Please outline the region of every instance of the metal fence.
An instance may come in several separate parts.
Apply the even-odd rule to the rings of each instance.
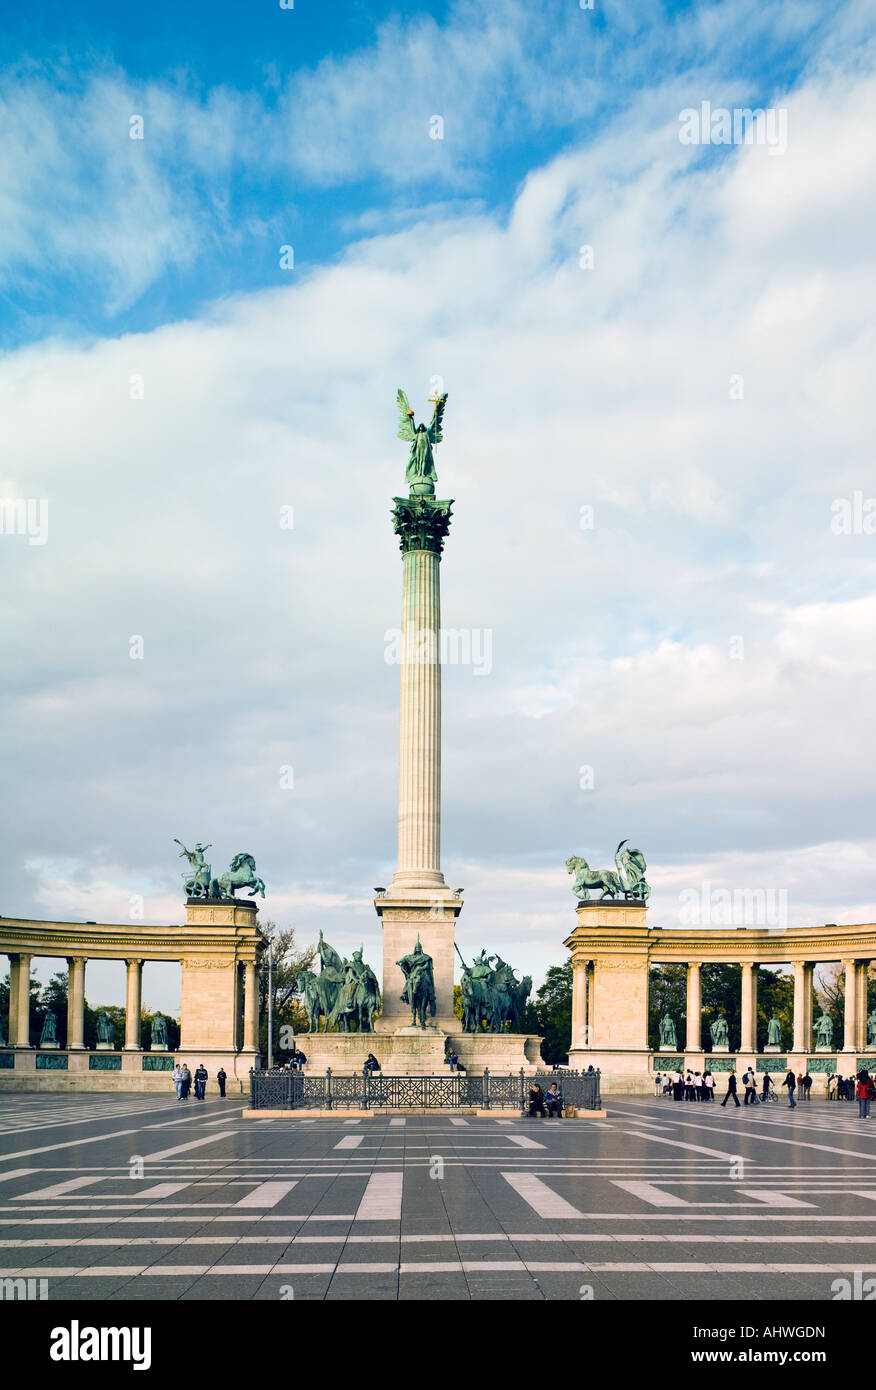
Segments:
[[[252,1109],[364,1109],[369,1110],[392,1109],[511,1109],[521,1112],[528,1108],[530,1087],[535,1080],[546,1092],[554,1081],[563,1093],[564,1103],[580,1109],[601,1109],[599,1072],[582,1073],[567,1071],[505,1074],[456,1072],[439,1075],[400,1076],[377,1074],[336,1075],[329,1069],[323,1074],[276,1069],[250,1071]]]

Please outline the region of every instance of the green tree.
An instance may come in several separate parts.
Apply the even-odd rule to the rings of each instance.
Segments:
[[[315,945],[304,947],[297,945],[295,927],[281,928],[273,921],[267,919],[261,926],[262,939],[257,952],[257,965],[259,996],[259,1047],[263,1057],[267,1058],[268,1042],[268,951],[274,962],[271,971],[271,989],[273,1000],[273,1050],[275,1063],[288,1060],[292,1047],[280,1048],[281,1032],[289,1027],[293,1035],[307,1031],[307,1014],[300,1001],[299,975],[313,967],[317,952]]]
[[[675,1025],[680,1051],[684,1049],[686,1021],[686,964],[651,966],[649,973],[649,1045],[652,1050],[659,1050],[659,1022],[666,1012],[670,1015]]]
[[[572,967],[570,959],[562,965],[549,967],[543,984],[537,992],[534,1005],[527,1008],[527,1029],[535,1021],[534,1031],[543,1037],[542,1052],[543,1060],[552,1065],[567,1059],[571,1041],[572,1009]]]

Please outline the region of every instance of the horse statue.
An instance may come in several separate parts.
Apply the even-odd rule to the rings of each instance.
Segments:
[[[258,894],[265,898],[265,885],[263,880],[257,876],[255,859],[249,853],[237,853],[231,862],[230,869],[212,881],[209,896],[219,898],[234,898],[236,888],[251,887],[250,898],[254,897]]]
[[[588,901],[591,889],[603,889],[599,902],[607,898],[615,899],[626,896],[625,889],[618,872],[611,869],[592,870],[586,860],[581,857],[571,857],[564,862],[567,872],[573,876],[572,890],[579,901]]]
[[[320,1031],[319,1024],[320,1016],[325,1020],[323,1031],[327,1031],[329,1020],[335,1001],[334,983],[327,979],[325,974],[318,975],[309,970],[300,972],[296,982],[299,990],[303,990],[308,1021],[308,1032],[315,1033]]]
[[[373,1016],[380,1010],[382,1002],[378,981],[372,969],[362,959],[361,947],[346,964],[344,978],[327,1022],[327,1027],[336,1027],[342,1021],[344,1033],[351,1031],[351,1023],[356,1024],[356,1030],[361,1033],[373,1031]]]
[[[490,1032],[504,1032],[507,1024],[511,1032],[520,1033],[522,1013],[531,991],[532,983],[531,977],[525,977],[520,982],[516,978],[514,969],[498,957],[498,965],[494,975],[494,989],[496,1002],[491,1022]]]
[[[418,934],[416,947],[413,952],[396,962],[405,976],[405,985],[400,997],[402,1001],[409,1004],[412,1014],[412,1026],[426,1027],[427,1011],[433,1018],[437,1011],[432,957],[424,952]]]

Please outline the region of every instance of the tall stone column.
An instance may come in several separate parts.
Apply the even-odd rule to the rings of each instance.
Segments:
[[[573,963],[573,1019],[572,1040],[571,1047],[576,1048],[583,1048],[588,1045],[587,1026],[587,991],[589,967],[589,961],[579,960]]]
[[[868,990],[869,960],[857,960],[856,1000],[855,1045],[857,1051],[862,1052],[867,1049],[867,1019],[868,1013],[867,1004]]]
[[[415,482],[408,498],[395,498],[394,529],[399,538],[403,561],[398,781],[398,864],[389,889],[375,900],[375,908],[381,918],[383,942],[383,1011],[376,1030],[387,1032],[411,1025],[411,1011],[401,998],[406,979],[397,962],[415,950],[418,937],[423,950],[432,957],[436,999],[435,1026],[449,1032],[462,1030],[453,1012],[454,947],[455,922],[463,904],[460,897],[448,888],[441,870],[441,648],[440,561],[451,518],[451,500],[436,500],[431,482]]]
[[[702,1006],[701,983],[701,962],[687,962],[686,1041],[686,1053],[699,1053],[702,1049]]]
[[[17,1033],[18,1013],[17,1008],[18,986],[18,956],[14,954],[8,956],[10,968],[9,1009],[8,1016],[8,1042],[10,1046],[15,1046],[17,1041]]]
[[[244,1039],[243,1050],[257,1052],[259,1043],[258,991],[256,965],[252,962],[246,962],[244,973],[245,977],[244,994]]]
[[[744,960],[741,964],[741,1027],[740,1050],[744,1052],[756,1052],[756,1015],[757,981],[754,964]]]
[[[856,1025],[858,973],[856,967],[858,963],[854,960],[844,960],[842,964],[844,971],[844,1029],[843,1052],[856,1052]]]
[[[16,1030],[15,1045],[19,1047],[30,1047],[30,984],[31,954],[20,953],[18,957],[17,988],[16,995]]]
[[[82,1050],[84,1046],[84,1009],[85,987],[85,968],[86,962],[84,957],[68,957],[68,1007],[67,1030],[67,1048],[73,1050]]]
[[[124,1050],[140,1050],[140,1041],[142,978],[142,969],[143,961],[139,959],[127,959],[126,1018],[125,1039]]]
[[[794,982],[793,1023],[793,1051],[797,1053],[807,1051],[811,1040],[807,1033],[807,1021],[809,1009],[807,994],[810,988],[810,977],[804,962],[793,962]]]

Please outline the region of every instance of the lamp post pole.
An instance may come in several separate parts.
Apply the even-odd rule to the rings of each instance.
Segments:
[[[273,1067],[273,1030],[272,1026],[273,1020],[272,972],[273,962],[273,951],[272,946],[268,952],[268,1012],[267,1029],[268,1071]]]

